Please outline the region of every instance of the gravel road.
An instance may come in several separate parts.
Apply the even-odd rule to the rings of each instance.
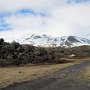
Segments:
[[[70,66],[66,68],[56,71],[53,73],[51,73],[42,77],[41,77],[36,80],[29,81],[21,83],[22,84],[17,84],[9,86],[5,88],[1,89],[0,90],[90,90],[90,80],[81,79],[77,78],[80,77],[81,73],[80,72],[84,70],[86,67],[90,66],[90,61],[85,61],[87,62],[84,62],[80,64],[76,64],[72,66]]]

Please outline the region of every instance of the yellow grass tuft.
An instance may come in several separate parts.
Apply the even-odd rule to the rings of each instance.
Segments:
[[[89,66],[86,68],[81,72],[83,79],[90,80],[90,66]]]

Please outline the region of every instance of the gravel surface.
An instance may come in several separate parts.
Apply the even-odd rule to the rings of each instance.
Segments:
[[[42,77],[41,77],[36,80],[29,81],[21,83],[22,84],[17,84],[11,85],[5,88],[1,89],[0,90],[90,90],[90,80],[86,80],[79,76],[81,76],[81,73],[79,72],[84,71],[84,69],[90,65],[90,61],[85,61],[87,62],[84,62],[80,64],[76,64],[72,66],[66,67],[68,68],[61,69],[57,71],[56,71],[53,73],[51,73]]]

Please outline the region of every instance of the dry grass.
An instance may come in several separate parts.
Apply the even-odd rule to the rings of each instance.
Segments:
[[[75,63],[69,63],[65,64],[60,64],[50,65],[46,65],[32,66],[17,67],[13,67],[9,68],[11,67],[5,68],[0,68],[0,87],[5,87],[11,84],[16,83],[21,83],[21,82],[30,80],[35,79],[43,75],[54,71],[60,69],[73,65]]]
[[[88,66],[88,67],[84,69],[81,73],[81,77],[85,80],[90,80],[90,66]]]
[[[72,65],[80,63],[82,60],[74,60],[72,61],[76,61],[76,62],[61,64],[47,65],[42,65],[32,66],[28,66],[18,67],[14,67],[0,68],[0,88],[5,87],[11,84],[16,83],[20,83],[24,81],[27,81],[35,79],[42,76],[51,72],[55,72],[53,71],[64,68]]]

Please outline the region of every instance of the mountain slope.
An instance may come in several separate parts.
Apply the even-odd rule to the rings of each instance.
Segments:
[[[30,44],[35,46],[50,47],[55,47],[60,46],[71,47],[85,45],[90,45],[90,40],[88,40],[88,39],[75,36],[67,36],[57,37],[49,36],[45,34],[40,35],[32,34],[33,35],[27,34],[29,35],[24,36],[21,38],[17,40],[16,41],[22,44]]]

